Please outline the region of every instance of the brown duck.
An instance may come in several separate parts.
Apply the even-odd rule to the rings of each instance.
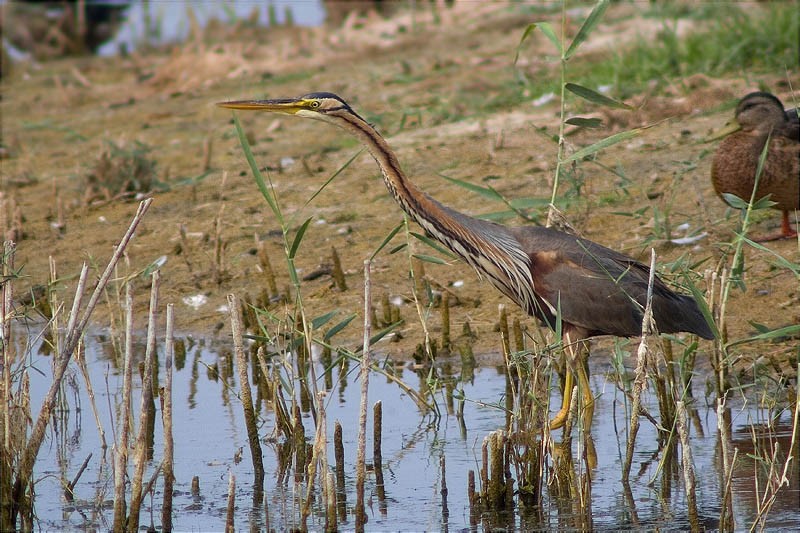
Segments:
[[[731,193],[746,201],[751,200],[759,159],[768,136],[770,142],[767,156],[754,199],[758,200],[768,195],[775,204],[774,208],[782,211],[782,228],[779,234],[758,239],[762,241],[797,237],[797,232],[790,226],[789,211],[800,209],[800,122],[797,109],[785,110],[780,100],[772,94],[764,92],[753,92],[741,99],[736,108],[735,115],[738,126],[720,144],[712,161],[711,174],[713,185],[718,194]]]

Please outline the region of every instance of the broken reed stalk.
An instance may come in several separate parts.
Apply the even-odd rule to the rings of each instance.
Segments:
[[[489,483],[489,472],[488,461],[489,437],[487,436],[482,440],[481,453],[481,468],[479,473],[480,475],[480,490],[482,499],[484,499],[485,493],[488,489]]]
[[[154,486],[161,474],[163,465],[163,460],[156,467],[153,471],[146,485],[144,485],[143,491],[142,491],[144,495],[151,494]],[[151,531],[154,529],[152,525],[152,512],[151,515],[151,525],[147,529]]]
[[[798,456],[798,437],[800,437],[800,396],[796,396],[793,411],[791,438],[783,468],[779,476],[777,471],[778,455],[780,450],[778,442],[774,442],[770,447],[771,455],[769,459],[769,471],[763,495],[757,501],[757,506],[758,513],[750,529],[751,531],[757,528],[764,531],[767,527],[766,521],[769,513],[775,502],[780,490],[784,485],[790,487],[789,475],[793,469],[797,469],[796,463]],[[755,493],[759,493],[758,486]],[[800,362],[797,369],[800,370]]]
[[[442,327],[441,342],[442,350],[447,354],[450,350],[451,345],[450,330],[450,308],[449,301],[450,297],[449,292],[445,291],[442,296],[441,309],[441,329]]]
[[[264,506],[264,514],[263,531],[270,532],[274,530],[270,526],[269,500],[269,498],[263,498]]]
[[[275,298],[279,295],[275,278],[275,275],[267,252],[265,246],[265,241],[260,241],[257,235],[255,235],[256,246],[257,250],[257,257],[265,277],[269,291],[269,295],[271,298]]]
[[[504,358],[505,361],[509,362],[510,350],[510,342],[508,320],[507,310],[505,304],[499,304],[499,328],[501,335],[501,347]]]
[[[62,305],[59,301],[59,297],[58,293],[55,289],[58,280],[55,261],[53,256],[48,257],[49,262],[50,278],[49,278],[47,294],[48,305],[52,311],[52,316],[50,322],[50,334],[52,341],[53,353],[61,353],[61,345],[62,341],[60,333],[61,329]],[[52,360],[51,365],[55,365],[55,360]]]
[[[468,490],[469,514],[470,528],[476,528],[477,526],[478,504],[475,487],[475,474],[474,470],[468,470]]]
[[[446,463],[445,456],[443,453],[440,457],[440,464],[441,486],[440,494],[442,499],[441,506],[442,504],[442,527],[446,528],[449,521],[448,496],[448,490],[446,480]]]
[[[341,261],[339,255],[334,247],[331,248],[332,254],[332,276],[334,280],[336,286],[341,292],[347,291],[348,288],[346,282],[344,273],[341,265]]]
[[[426,363],[433,363],[435,360],[435,347],[432,341],[428,327],[426,311],[423,309],[422,298],[423,294],[427,298],[428,292],[426,288],[428,285],[425,275],[424,262],[412,254],[410,245],[409,248],[409,269],[412,285],[412,294],[415,308],[424,337],[422,353]],[[408,217],[404,217],[404,223],[406,242],[411,243],[411,235],[408,225]],[[432,408],[436,410],[436,405],[434,401]],[[430,302],[424,306],[427,307]],[[424,392],[427,395],[429,391]]]
[[[308,465],[307,471],[306,494],[301,513],[301,526],[303,530],[307,530],[307,519],[311,512],[311,506],[313,499],[313,492],[318,466],[321,471],[321,485],[323,489],[323,500],[326,504],[326,508],[331,509],[327,504],[329,497],[327,493],[327,477],[328,471],[327,448],[327,422],[324,401],[327,392],[319,391],[316,396],[317,408],[317,422],[314,443],[312,449],[312,458]],[[335,494],[334,493],[333,515],[326,514],[326,531],[336,531]]]
[[[150,304],[148,316],[148,325],[141,393],[139,429],[135,448],[134,471],[131,482],[131,500],[127,522],[125,529],[129,531],[137,531],[139,526],[139,514],[144,494],[142,488],[143,477],[148,455],[148,444],[151,440],[148,430],[152,427],[151,418],[154,414],[149,407],[153,397],[153,384],[154,362],[156,347],[156,320],[158,312],[158,293],[160,282],[160,270],[155,270],[151,276],[151,289]]]
[[[51,386],[45,396],[43,403],[27,444],[18,464],[16,479],[12,493],[12,523],[14,523],[28,488],[37,454],[44,438],[60,386],[71,358],[94,310],[108,283],[118,261],[126,249],[138,226],[152,202],[152,198],[141,202],[128,229],[113,253],[105,270],[101,276],[79,320],[77,316],[83,296],[85,286],[79,282],[70,317],[63,351],[57,355]]]
[[[680,440],[682,451],[681,455],[682,461],[682,469],[684,480],[688,511],[688,519],[692,531],[700,531],[700,525],[698,517],[694,471],[688,431],[688,416],[686,411],[684,402],[680,400],[676,402],[676,428]]]
[[[86,363],[85,354],[85,344],[81,341],[77,350],[76,351],[76,361],[80,370],[86,386],[86,391],[89,398],[93,414],[98,431],[101,443],[101,446],[104,450],[108,447],[105,439],[105,432],[101,421],[100,414],[97,408],[93,387]]]
[[[14,357],[12,352],[11,335],[11,320],[13,316],[12,299],[13,301],[14,258],[16,246],[14,242],[6,240],[3,245],[2,268],[0,274],[5,282],[0,284],[0,382],[3,386],[0,390],[0,433],[2,440],[0,447],[0,501],[4,502],[0,507],[0,531],[10,531],[15,529],[16,525],[11,519],[11,510],[9,506],[12,494],[12,477],[11,418],[12,401],[11,390],[11,367]],[[0,215],[0,223],[4,219]]]
[[[23,227],[23,223],[24,219],[22,213],[22,208],[14,198],[12,202],[13,209],[11,214],[12,218],[11,227],[11,235],[15,241],[21,240],[25,234]]]
[[[385,488],[383,472],[382,457],[382,401],[377,401],[373,407],[373,464],[376,480],[376,490],[380,508],[383,513],[386,510],[385,497]]]
[[[522,326],[519,318],[515,317],[512,323],[512,333],[515,343],[515,348],[517,352],[521,352],[525,350],[524,335]]]
[[[392,307],[388,296],[385,292],[381,298],[382,318],[379,324],[385,326],[392,323]]]
[[[346,518],[346,500],[344,464],[344,452],[342,426],[337,419],[334,428],[334,452],[336,464],[335,469],[337,497],[337,503],[340,519],[344,522]]]
[[[722,268],[722,271],[719,277],[719,317],[717,323],[720,334],[720,338],[715,340],[714,347],[714,357],[713,362],[716,371],[717,385],[717,394],[719,398],[724,398],[729,388],[728,384],[727,369],[727,356],[726,345],[728,340],[727,327],[727,316],[726,312],[727,302],[727,294],[728,288],[731,283],[730,274],[726,268]]]
[[[327,471],[324,479],[325,485],[326,517],[326,531],[330,532],[334,532],[338,531],[337,514],[337,495],[335,478],[333,472]]]
[[[213,150],[213,133],[208,133],[204,140],[203,145],[203,163],[201,172],[206,172],[211,169],[211,165]]]
[[[489,444],[490,468],[490,475],[488,488],[485,500],[490,508],[494,510],[501,510],[505,508],[506,495],[505,470],[505,447],[506,441],[504,432],[498,429],[487,437]]]
[[[240,305],[237,297],[232,294],[228,294],[227,298],[229,310],[231,314],[231,325],[234,347],[235,359],[239,376],[240,386],[240,395],[243,408],[254,472],[254,483],[256,492],[263,491],[264,477],[263,456],[258,433],[257,419],[254,409],[248,374],[248,368],[243,345],[241,319],[239,315]]]
[[[630,471],[632,463],[636,437],[639,429],[639,416],[641,405],[641,396],[647,384],[646,365],[648,350],[647,338],[653,329],[652,304],[652,297],[655,274],[656,258],[655,250],[651,248],[651,259],[646,304],[643,317],[640,344],[637,351],[637,362],[632,393],[633,397],[631,411],[630,430],[626,450],[625,461],[623,466],[622,480],[626,485],[629,481]]]
[[[0,374],[2,378],[2,408],[3,414],[2,418],[3,424],[3,447],[4,451],[10,451],[11,432],[10,419],[10,405],[6,402],[10,399],[11,389],[11,365],[13,361],[11,321],[14,317],[13,304],[13,280],[17,277],[14,268],[14,261],[16,245],[12,240],[4,241],[2,263],[2,268],[0,272],[0,279],[5,280],[0,286],[0,346],[2,350],[2,359],[0,359]]]
[[[235,533],[235,491],[235,477],[232,472],[229,472],[229,477],[227,501],[226,522],[225,533]]]
[[[200,498],[201,498],[199,476],[193,476],[191,481],[190,490],[192,497],[195,502],[199,502]]]
[[[85,459],[78,471],[71,481],[67,483],[64,489],[64,495],[66,500],[70,502],[74,501],[74,488],[87,467],[90,460],[93,454],[89,452],[89,454]]]
[[[160,395],[161,401],[164,446],[163,471],[164,480],[163,497],[163,503],[161,513],[162,531],[169,533],[172,529],[172,515],[173,493],[175,479],[174,474],[174,451],[172,405],[172,389],[174,346],[174,304],[170,303],[166,309],[165,354],[165,385]]]
[[[11,228],[10,217],[10,213],[14,210],[8,205],[13,203],[13,198],[6,199],[5,194],[0,193],[0,238],[5,242],[14,242],[19,240]]]
[[[736,455],[736,449],[732,461],[730,450],[730,429],[727,423],[724,415],[726,407],[724,398],[717,398],[717,424],[721,448],[723,468],[721,477],[723,482],[719,524],[719,531],[731,531],[735,530],[735,520],[733,512],[732,489],[731,484],[733,476],[733,467]]]
[[[125,304],[125,337],[123,375],[123,390],[122,403],[118,422],[119,430],[119,439],[115,446],[114,491],[114,510],[113,531],[118,532],[125,531],[126,511],[125,483],[127,468],[129,431],[130,425],[130,414],[132,382],[133,336],[133,312],[132,281],[130,280],[126,283]]]
[[[217,215],[214,219],[214,236],[213,241],[214,258],[212,266],[212,278],[217,286],[221,286],[225,273],[224,264],[224,251],[227,243],[223,241],[222,230],[222,221],[225,208],[224,193],[227,177],[227,171],[223,171],[220,187],[220,203]]]
[[[295,403],[292,408],[292,414],[293,418],[292,427],[292,444],[295,454],[295,479],[299,482],[302,478],[304,470],[306,466],[306,453],[305,432],[301,415],[300,406]],[[274,393],[279,396],[278,392]]]
[[[360,399],[359,428],[356,461],[356,506],[355,510],[356,518],[355,530],[363,532],[366,521],[364,505],[364,488],[366,469],[365,459],[366,437],[367,407],[370,360],[371,314],[371,287],[370,272],[371,262],[367,258],[364,262],[364,318],[363,345],[360,375],[361,384]]]
[[[194,270],[190,257],[191,248],[188,241],[187,236],[186,227],[184,223],[178,224],[181,254],[189,272],[193,274]]]

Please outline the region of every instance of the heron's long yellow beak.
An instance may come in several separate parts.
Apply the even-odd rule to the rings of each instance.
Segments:
[[[230,109],[241,110],[251,110],[282,113],[289,114],[295,114],[299,111],[310,107],[310,101],[308,100],[293,98],[285,98],[283,99],[251,100],[245,100],[221,102],[216,103],[217,106]]]
[[[735,120],[732,120],[728,122],[720,129],[711,133],[707,138],[706,136],[705,142],[711,142],[727,136],[741,129],[741,125]]]

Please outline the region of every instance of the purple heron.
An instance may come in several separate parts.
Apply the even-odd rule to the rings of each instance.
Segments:
[[[568,351],[570,371],[566,373],[562,407],[550,423],[552,430],[563,426],[567,418],[575,374],[579,381],[584,400],[586,428],[590,427],[594,401],[583,362],[585,339],[600,335],[631,337],[640,335],[648,286],[649,268],[629,257],[590,241],[551,229],[537,226],[510,227],[472,217],[445,206],[425,193],[406,177],[396,156],[384,138],[340,97],[332,93],[318,92],[295,98],[219,102],[218,106],[231,109],[273,112],[320,120],[340,127],[358,139],[372,155],[380,168],[386,185],[399,206],[430,235],[468,263],[483,277],[530,315],[554,329],[561,320],[562,340]],[[664,333],[690,332],[707,339],[713,338],[713,333],[693,297],[674,293],[656,276],[653,291],[653,313],[658,329]]]

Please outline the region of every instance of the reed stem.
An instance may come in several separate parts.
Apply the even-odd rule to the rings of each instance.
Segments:
[[[133,336],[133,283],[129,281],[126,285],[125,300],[125,334],[123,376],[123,388],[122,403],[118,420],[119,432],[119,438],[115,446],[114,490],[114,510],[113,531],[120,532],[125,531],[126,511],[125,481],[127,472],[128,454],[128,441],[129,437],[132,382]]]
[[[131,501],[127,523],[125,527],[128,531],[137,531],[139,526],[139,514],[143,498],[142,483],[144,471],[148,456],[149,428],[152,427],[151,420],[152,412],[149,406],[153,398],[153,380],[156,337],[156,322],[158,303],[158,293],[160,281],[160,271],[156,270],[152,274],[151,278],[152,282],[147,336],[141,394],[139,430],[136,443],[134,465],[134,472],[131,484]]]
[[[646,367],[647,355],[649,349],[647,339],[652,331],[652,295],[655,276],[655,267],[656,257],[655,250],[651,248],[651,257],[646,304],[642,324],[640,343],[637,352],[637,362],[632,392],[633,396],[631,411],[630,429],[626,448],[626,452],[622,475],[622,482],[628,484],[636,439],[639,428],[639,419],[641,407],[641,396],[647,384]]]
[[[44,438],[47,426],[51,418],[57,395],[70,360],[87,325],[89,320],[113,273],[117,263],[122,256],[151,203],[152,198],[141,202],[127,231],[116,248],[105,270],[101,276],[79,320],[76,319],[83,294],[84,287],[79,284],[69,322],[74,327],[68,328],[63,351],[58,355],[53,374],[53,381],[45,396],[41,409],[17,468],[17,474],[12,493],[12,522],[16,524],[16,518],[28,488],[36,458]]]
[[[160,396],[162,403],[162,415],[164,447],[163,470],[164,481],[163,502],[161,513],[162,531],[169,533],[172,529],[173,492],[175,479],[174,474],[174,450],[172,404],[172,389],[174,346],[174,304],[170,303],[166,309],[165,356],[165,385]]]
[[[227,500],[226,517],[225,533],[235,533],[235,481],[235,477],[232,472],[229,472],[229,476]]]
[[[371,312],[371,287],[370,272],[371,262],[367,258],[364,262],[364,316],[363,345],[360,374],[361,387],[360,398],[359,429],[356,462],[356,522],[355,527],[356,531],[363,532],[366,521],[364,506],[364,487],[366,471],[365,457],[366,439],[367,408],[370,362]]]
[[[230,293],[227,297],[229,311],[231,315],[231,325],[234,347],[235,358],[240,384],[240,394],[244,415],[254,472],[254,485],[256,491],[263,491],[264,475],[263,458],[262,451],[258,434],[257,419],[254,409],[248,373],[248,367],[244,350],[243,343],[241,319],[239,313],[240,305],[237,297]]]
[[[386,511],[385,485],[384,480],[382,453],[382,401],[377,401],[373,407],[373,466],[375,474],[376,491],[379,504],[379,509],[383,515]]]

